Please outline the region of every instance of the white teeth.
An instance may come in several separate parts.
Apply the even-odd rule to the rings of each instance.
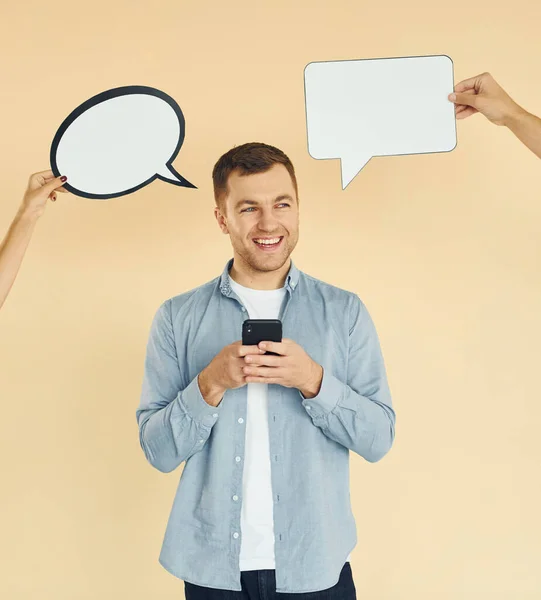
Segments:
[[[264,239],[266,240],[260,239],[255,239],[254,241],[259,244],[267,245],[271,245],[276,244],[280,241],[281,238],[275,238],[270,240]]]

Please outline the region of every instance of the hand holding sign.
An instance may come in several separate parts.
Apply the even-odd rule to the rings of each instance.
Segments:
[[[447,56],[418,57],[318,62],[309,63],[304,72],[306,110],[309,154],[315,159],[341,158],[342,184],[343,190],[373,156],[396,155],[451,151],[456,145],[456,124],[453,105],[448,98],[453,89],[453,68],[451,59]]]
[[[94,199],[107,199],[129,194],[145,186],[158,178],[178,186],[195,188],[171,166],[184,141],[185,129],[184,117],[179,106],[171,97],[157,89],[143,86],[127,86],[106,91],[88,100],[72,112],[62,124],[53,140],[50,157],[53,174],[68,176],[68,183],[63,187],[77,195]]]

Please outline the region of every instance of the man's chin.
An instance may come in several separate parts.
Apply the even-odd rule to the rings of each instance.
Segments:
[[[256,270],[264,272],[275,271],[281,269],[289,259],[289,254],[284,254],[280,253],[280,254],[264,256],[255,256],[251,253],[249,263],[250,267]]]

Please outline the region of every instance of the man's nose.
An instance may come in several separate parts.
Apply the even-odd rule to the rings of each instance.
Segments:
[[[272,231],[277,229],[278,222],[276,218],[271,211],[262,211],[258,224],[259,228],[265,231]]]

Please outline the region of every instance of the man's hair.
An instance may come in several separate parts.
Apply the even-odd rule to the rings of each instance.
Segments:
[[[273,146],[257,142],[251,142],[233,148],[220,157],[213,169],[212,174],[215,200],[216,204],[222,211],[225,206],[223,201],[228,192],[228,177],[236,170],[241,176],[265,172],[275,164],[281,164],[285,166],[291,176],[297,197],[298,189],[294,168],[290,160],[284,152]]]

